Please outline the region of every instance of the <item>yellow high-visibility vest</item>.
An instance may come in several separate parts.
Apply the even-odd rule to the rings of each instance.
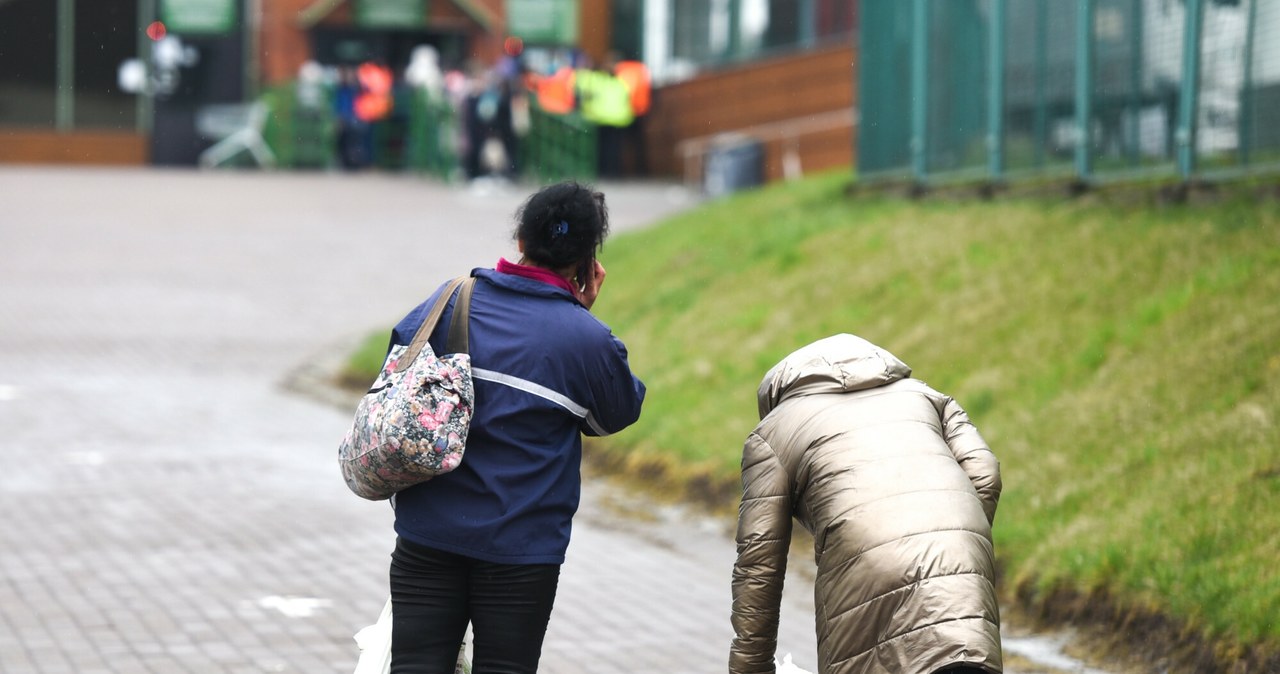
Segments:
[[[586,120],[599,125],[619,127],[629,126],[634,119],[631,102],[631,92],[625,82],[610,73],[584,69],[576,72],[575,85],[580,101],[580,110]]]

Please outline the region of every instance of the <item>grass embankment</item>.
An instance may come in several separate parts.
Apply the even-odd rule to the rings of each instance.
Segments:
[[[1005,489],[994,531],[1008,591],[1042,606],[1064,596],[1107,596],[1130,615],[1165,615],[1226,648],[1280,644],[1280,371],[1280,205],[1239,201],[1162,208],[1093,198],[1075,201],[1019,199],[960,203],[843,196],[847,177],[829,175],[712,203],[647,230],[616,237],[605,248],[609,278],[596,311],[629,346],[634,369],[650,386],[644,414],[637,425],[596,448],[616,462],[652,470],[665,466],[668,479],[704,494],[736,494],[741,443],[756,421],[755,390],[763,373],[794,348],[835,332],[854,332],[892,351],[914,368],[917,376],[963,403],[1001,460]]]

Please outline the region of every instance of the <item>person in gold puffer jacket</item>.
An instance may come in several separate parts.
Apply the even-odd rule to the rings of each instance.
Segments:
[[[1002,672],[1002,663],[991,529],[1001,489],[999,463],[958,402],[911,377],[911,369],[895,356],[859,337],[842,333],[816,342],[789,355],[767,373],[757,393],[761,421],[745,442],[742,464],[743,495],[737,530],[737,560],[733,572],[732,622],[735,633],[728,664],[731,674],[773,673],[780,604],[793,518],[813,534],[817,567],[815,598],[819,674],[933,674],[937,672]]]

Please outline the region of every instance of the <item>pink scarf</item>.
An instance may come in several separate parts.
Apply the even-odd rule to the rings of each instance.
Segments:
[[[537,267],[522,265],[510,262],[501,257],[496,267],[496,272],[519,276],[546,283],[566,290],[576,296],[576,290],[568,280],[549,270]]]

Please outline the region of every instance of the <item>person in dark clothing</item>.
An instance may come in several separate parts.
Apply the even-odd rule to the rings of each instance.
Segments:
[[[464,168],[469,180],[493,173],[509,179],[515,179],[518,144],[513,124],[512,97],[509,83],[498,77],[497,73],[490,71],[477,83],[478,89],[467,98],[464,109],[468,142]],[[491,139],[501,143],[503,157],[500,166],[489,166],[485,156],[486,146]]]
[[[389,573],[393,611],[392,674],[451,674],[468,622],[474,631],[473,674],[536,672],[580,493],[581,435],[604,436],[621,430],[638,420],[646,388],[630,371],[625,345],[590,312],[605,279],[605,268],[594,258],[609,231],[605,195],[573,182],[549,186],[531,196],[518,211],[515,238],[522,256],[517,264],[501,259],[494,269],[473,269],[476,282],[470,305],[470,352],[475,390],[475,411],[469,431],[465,458],[455,470],[397,493],[392,499],[398,538]],[[392,346],[409,343],[440,289],[394,328]],[[432,349],[443,354],[453,307],[449,305],[430,339]]]
[[[356,101],[361,93],[361,87],[354,68],[344,67],[340,72],[340,80],[334,100],[335,116],[338,122],[337,145],[337,152],[342,168],[351,170],[364,168],[370,163],[372,154],[372,138],[370,125],[356,113]]]

